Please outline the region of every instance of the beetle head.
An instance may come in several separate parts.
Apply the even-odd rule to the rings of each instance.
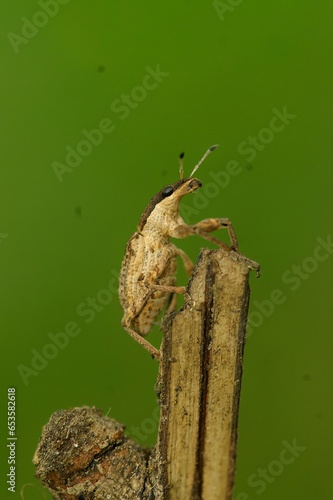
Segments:
[[[152,198],[142,215],[137,229],[142,230],[148,219],[153,213],[154,209],[158,207],[159,213],[163,212],[165,218],[170,218],[170,220],[175,220],[179,215],[179,202],[185,195],[195,191],[202,186],[202,182],[199,180],[193,177],[193,175],[208,155],[218,147],[216,144],[208,149],[202,158],[194,168],[189,178],[183,178],[183,161],[184,153],[181,154],[179,158],[180,162],[180,180],[172,184],[166,186]]]

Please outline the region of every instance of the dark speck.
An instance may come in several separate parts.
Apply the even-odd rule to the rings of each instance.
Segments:
[[[74,212],[75,210],[75,215],[80,218],[81,216],[82,218],[82,208],[78,206],[76,206]]]
[[[304,374],[302,377],[303,380],[306,381],[310,381],[311,379],[311,375],[307,374]]]
[[[253,168],[254,168],[252,164],[248,163],[246,165],[246,169],[249,170],[253,170]]]
[[[106,68],[104,67],[106,66],[101,65],[99,66],[98,67],[98,72],[104,72]]]

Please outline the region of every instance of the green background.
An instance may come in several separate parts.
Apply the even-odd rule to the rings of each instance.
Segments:
[[[1,14],[1,138],[2,145],[0,250],[1,272],[1,431],[1,498],[19,497],[19,490],[26,482],[25,500],[43,498],[31,461],[43,426],[55,410],[76,406],[93,405],[126,424],[130,435],[140,434],[143,444],[154,444],[157,428],[155,382],[158,364],[120,328],[122,313],[113,285],[128,241],[149,199],[163,186],[178,179],[178,154],[185,149],[185,171],[187,175],[208,147],[217,142],[221,147],[206,160],[197,174],[205,186],[186,201],[188,223],[210,217],[228,217],[233,221],[242,252],[262,265],[262,279],[252,276],[251,331],[246,347],[239,429],[235,499],[326,499],[331,497],[332,416],[331,385],[332,307],[331,287],[333,266],[332,250],[321,250],[322,261],[313,258],[320,237],[326,242],[332,234],[332,70],[331,57],[333,4],[328,1],[238,1],[220,2],[219,9],[213,2],[71,1],[58,6],[58,12],[24,42],[7,33],[22,36],[23,17],[44,24],[36,1],[15,1],[6,5]],[[6,490],[6,387],[17,388],[17,493],[11,496]],[[82,131],[95,129],[104,118],[112,120],[114,128],[72,171],[63,173],[61,183],[52,166],[53,162],[65,163],[67,145],[75,149],[84,138]],[[48,334],[61,332],[71,320],[81,329],[45,368],[23,381],[17,366],[31,367],[32,349],[41,352],[50,341]],[[101,298],[111,279],[109,302],[89,317],[77,314],[78,307],[85,311],[88,298]],[[211,173],[225,172],[229,161],[238,161],[240,172],[219,188],[212,186]],[[145,94],[139,89],[149,68],[159,66],[164,75],[161,82]],[[284,110],[295,116],[278,132],[266,132],[275,110]],[[281,465],[280,452],[295,440],[302,450],[291,464]],[[196,238],[176,243],[194,259],[205,242]],[[243,151],[249,136],[262,138],[253,159]],[[132,107],[120,113],[114,101],[132,93]],[[250,483],[259,479],[259,468],[271,471],[261,488]],[[274,289],[281,289],[282,305],[267,303]],[[162,335],[156,327],[149,339],[158,346]]]

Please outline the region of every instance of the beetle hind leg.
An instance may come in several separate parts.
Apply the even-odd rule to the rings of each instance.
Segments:
[[[135,340],[147,350],[154,359],[160,360],[160,351],[158,350],[153,346],[131,327],[131,321],[127,318],[124,316],[121,323],[123,327],[129,334]]]

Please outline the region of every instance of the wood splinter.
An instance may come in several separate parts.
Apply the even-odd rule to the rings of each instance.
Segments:
[[[44,428],[34,459],[36,475],[51,492],[54,499],[77,500],[103,499],[222,500],[231,500],[235,473],[237,426],[247,316],[250,292],[248,282],[250,270],[260,267],[237,253],[222,248],[217,250],[203,250],[195,267],[187,289],[193,303],[164,318],[160,370],[157,385],[161,412],[157,443],[150,452],[124,435],[124,426],[93,409],[86,407],[56,412]]]

